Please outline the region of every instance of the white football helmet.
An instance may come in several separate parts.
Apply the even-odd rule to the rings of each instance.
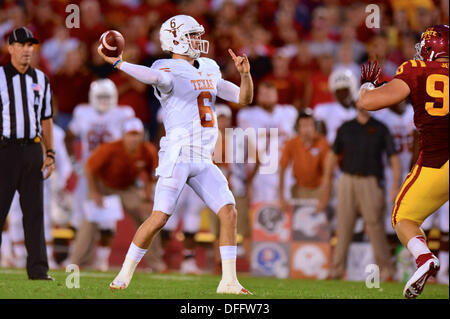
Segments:
[[[195,19],[190,16],[184,15],[178,15],[170,18],[162,24],[160,31],[161,50],[183,55],[185,55],[195,59],[199,57],[201,53],[207,54],[209,49],[209,42],[206,40],[201,40],[201,37],[204,33],[204,27],[198,23]]]
[[[337,89],[347,88],[349,89],[353,98],[356,99],[358,92],[358,85],[357,80],[353,73],[350,69],[340,68],[332,72],[329,78],[329,89],[334,93]]]
[[[92,82],[90,86],[89,95],[89,104],[93,107],[99,112],[103,113],[118,105],[118,94],[117,89],[113,81],[109,79],[101,79]]]

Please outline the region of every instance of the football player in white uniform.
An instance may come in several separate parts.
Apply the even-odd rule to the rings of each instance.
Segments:
[[[66,183],[72,172],[72,165],[64,143],[65,132],[58,126],[54,124],[53,129],[55,155],[56,169],[55,173],[48,179],[44,181],[44,228],[46,245],[48,261],[50,269],[57,269],[58,266],[54,259],[53,254],[52,216],[53,214],[52,209],[58,209],[58,192],[65,188]],[[16,191],[11,206],[8,221],[8,230],[12,245],[14,256],[14,266],[18,268],[23,268],[26,266],[27,252],[24,243],[24,234],[22,220],[22,213],[19,200],[19,193]]]
[[[338,129],[344,122],[354,119],[356,116],[357,112],[354,105],[358,88],[357,80],[350,69],[339,69],[332,72],[329,78],[329,87],[335,96],[336,102],[322,103],[317,105],[313,110],[315,119],[324,123],[326,131],[326,137],[329,144],[333,145]]]
[[[278,169],[270,174],[266,173],[261,169],[265,166],[268,167],[272,162],[276,162],[278,168],[279,158],[284,142],[295,134],[295,122],[297,118],[298,112],[293,105],[284,105],[278,104],[278,96],[276,87],[270,82],[263,82],[258,86],[257,101],[258,105],[245,108],[239,111],[237,119],[238,126],[244,130],[251,127],[257,131],[256,141],[249,141],[250,145],[255,145],[258,151],[257,162],[249,176],[255,176],[252,178],[251,197],[251,203],[262,202],[278,202],[279,180]],[[273,128],[277,128],[278,136],[276,141],[279,146],[275,149],[269,144],[275,141],[271,139],[270,132]],[[285,176],[285,185],[288,190],[293,182],[292,174],[288,173]],[[260,161],[260,155],[264,150],[267,155],[264,162]],[[286,192],[285,196],[291,197],[290,193]],[[263,127],[266,130],[257,130]]]
[[[85,162],[93,150],[102,143],[116,140],[122,137],[122,124],[126,119],[134,117],[134,110],[129,106],[118,106],[118,93],[115,85],[110,79],[100,79],[91,83],[89,94],[89,104],[81,104],[75,107],[72,119],[68,126],[66,134],[66,143],[69,153],[73,156],[73,140],[78,137],[81,142],[81,159],[76,166],[79,179],[74,194],[71,223],[78,233],[81,227],[88,227],[92,228],[88,236],[95,236],[97,225],[100,230],[100,244],[96,252],[96,267],[103,271],[107,270],[111,244],[117,221],[123,217],[122,207],[118,205],[108,215],[96,216],[91,212],[87,212],[85,208],[88,197],[88,189],[84,171]],[[79,264],[86,260],[87,256],[80,256],[76,244],[66,262]]]
[[[166,135],[160,140],[159,165],[155,172],[159,177],[156,187],[153,213],[139,228],[133,239],[120,272],[110,285],[111,289],[125,289],[129,284],[136,267],[155,236],[165,224],[174,211],[180,192],[187,183],[219,217],[221,226],[220,233],[220,247],[222,262],[222,278],[217,289],[217,293],[241,294],[250,294],[239,282],[236,273],[236,217],[235,200],[222,173],[212,162],[212,155],[218,134],[217,121],[214,104],[217,97],[243,105],[251,103],[253,96],[253,85],[250,73],[250,67],[247,56],[236,56],[230,48],[230,54],[241,77],[241,88],[221,78],[220,67],[212,60],[199,55],[208,52],[209,42],[201,39],[205,29],[192,17],[179,14],[169,19],[162,24],[160,31],[161,46],[163,50],[172,54],[172,59],[162,59],[155,61],[151,68],[124,62],[121,57],[113,58],[106,57],[101,51],[101,44],[98,51],[101,56],[115,67],[143,82],[152,85],[165,113],[164,120]]]
[[[183,260],[180,265],[180,273],[185,274],[200,274],[201,272],[196,263],[195,254],[196,243],[195,240],[195,234],[200,230],[200,218],[201,211],[205,206],[203,201],[189,186],[185,185],[179,196],[175,210],[171,217],[161,230],[161,237],[163,246],[166,246],[169,241],[172,234],[176,229],[180,221],[182,222],[182,229],[184,237]],[[164,111],[161,107],[157,113],[158,124],[163,125],[164,119]]]
[[[339,127],[345,122],[353,119],[357,116],[357,111],[354,105],[358,91],[358,82],[353,72],[350,69],[340,68],[331,73],[328,83],[330,91],[333,92],[336,102],[321,103],[316,106],[313,111],[314,117],[318,122],[324,126],[324,133],[329,144],[333,146]],[[363,232],[363,220],[360,216],[356,221],[355,233]],[[333,191],[331,195],[330,203],[332,207],[336,207],[336,195],[334,191],[337,187],[332,187]],[[335,170],[333,180],[335,186],[340,175],[340,170]],[[321,211],[325,209],[325,202],[320,200],[316,211]]]

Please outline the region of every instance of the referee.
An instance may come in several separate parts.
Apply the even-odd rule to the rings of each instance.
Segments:
[[[27,271],[29,279],[46,280],[54,280],[47,274],[48,266],[44,234],[43,207],[43,180],[49,177],[55,168],[52,131],[53,129],[51,92],[48,78],[44,73],[30,66],[33,50],[33,44],[40,43],[26,27],[14,29],[9,36],[9,43],[8,50],[12,59],[5,65],[0,67],[0,230],[2,229],[16,190],[19,192],[21,209],[23,213],[23,223],[25,238],[25,245],[28,253],[27,262]],[[45,148],[45,159],[42,153]]]

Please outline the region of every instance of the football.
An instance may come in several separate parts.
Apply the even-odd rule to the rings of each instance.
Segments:
[[[124,47],[125,41],[121,33],[115,30],[108,30],[102,34],[99,40],[100,46],[101,44],[101,49],[102,53],[109,57],[117,57],[121,55]]]

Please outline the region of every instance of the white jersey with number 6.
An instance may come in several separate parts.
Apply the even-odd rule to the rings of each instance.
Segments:
[[[219,66],[214,60],[202,57],[196,60],[198,68],[183,59],[161,59],[154,62],[151,69],[165,72],[171,77],[172,89],[166,93],[154,84],[155,94],[160,102],[164,116],[163,121],[166,132],[166,136],[161,139],[160,146],[160,164],[156,171],[157,175],[169,177],[172,173],[175,162],[212,162],[211,158],[218,135],[217,122],[214,105],[217,96],[226,98],[226,96],[220,96],[220,87],[223,82]]]

